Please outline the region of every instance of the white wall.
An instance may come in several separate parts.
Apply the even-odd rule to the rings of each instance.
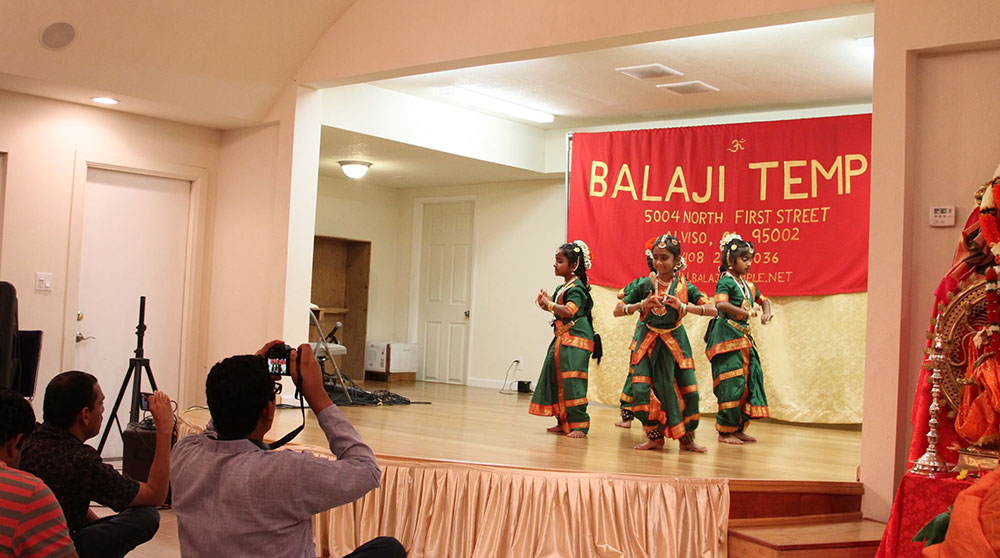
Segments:
[[[40,393],[50,379],[73,361],[73,354],[63,354],[64,316],[75,311],[67,297],[67,264],[70,247],[70,217],[76,159],[83,154],[100,161],[143,160],[165,165],[182,165],[207,169],[209,186],[215,183],[220,134],[214,130],[130,115],[125,113],[0,91],[0,151],[8,153],[6,193],[1,241],[0,279],[13,283],[18,290],[21,329],[43,329],[44,336],[38,383]],[[52,272],[55,278],[52,292],[34,292],[33,287],[34,272]]]
[[[412,247],[415,200],[445,198],[450,196],[475,197],[475,259],[471,316],[469,385],[500,387],[509,363],[516,357],[522,360],[524,370],[517,374],[520,379],[536,379],[551,337],[548,317],[533,304],[535,296],[542,287],[551,292],[561,281],[555,277],[551,266],[555,251],[565,240],[565,189],[562,181],[535,181],[522,183],[492,184],[442,188],[401,189],[400,247]],[[410,289],[408,284],[398,287],[395,306],[401,310],[410,308]],[[411,249],[403,249],[398,259],[400,268],[409,269],[413,254]],[[410,341],[415,340],[415,332],[410,331]]]
[[[551,292],[560,281],[553,274],[551,266],[556,248],[565,241],[565,189],[561,181],[474,185],[456,187],[399,189],[376,186],[321,175],[318,196],[316,234],[373,242],[367,338],[371,341],[416,341],[415,332],[408,329],[411,309],[411,265],[417,255],[412,252],[415,201],[454,197],[473,198],[475,206],[475,258],[471,328],[469,385],[499,386],[512,359],[521,358],[524,367],[517,378],[535,380],[552,335],[547,316],[534,306],[534,296],[541,287]]]
[[[916,3],[905,0],[878,0],[875,4],[875,54],[869,283],[868,332],[867,342],[861,477],[866,489],[862,510],[869,518],[886,519],[897,483],[908,466],[909,418],[925,341],[933,292],[947,268],[959,240],[960,228],[930,229],[925,221],[929,205],[958,205],[958,218],[963,224],[976,186],[989,179],[1000,156],[997,103],[989,91],[997,79],[1000,5],[990,0],[959,2],[932,0]]]
[[[369,287],[367,338],[369,342],[406,341],[406,311],[397,307],[396,289],[405,287],[405,278],[409,275],[408,258],[406,267],[400,262],[400,254],[409,252],[409,243],[401,247],[399,233],[400,193],[397,189],[321,175],[319,180],[315,235],[371,242],[371,269]]]
[[[214,220],[211,228],[210,285],[206,367],[201,370],[201,382],[193,382],[192,391],[203,398],[204,388],[203,379],[211,365],[227,356],[254,352],[266,341],[281,337],[282,329],[283,297],[272,295],[281,292],[285,270],[285,238],[275,233],[287,227],[287,215],[281,212],[288,202],[277,188],[274,154],[278,146],[278,125],[229,131],[222,134],[219,181],[213,197]]]

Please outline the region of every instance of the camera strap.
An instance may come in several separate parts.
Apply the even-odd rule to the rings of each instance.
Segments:
[[[294,429],[278,440],[270,444],[266,444],[266,449],[274,450],[279,448],[286,444],[296,437],[296,436],[304,430],[306,420],[304,408],[304,397],[296,386],[295,397],[300,403],[300,409],[302,416],[302,424]]]

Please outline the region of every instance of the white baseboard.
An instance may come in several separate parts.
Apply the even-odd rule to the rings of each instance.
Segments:
[[[469,378],[466,385],[470,387],[475,387],[490,388],[498,390],[504,387],[503,384],[503,380],[480,378]],[[525,380],[521,378],[510,379],[507,388],[512,390],[516,390],[516,382]]]

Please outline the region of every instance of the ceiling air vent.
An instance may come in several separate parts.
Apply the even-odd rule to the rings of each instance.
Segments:
[[[649,64],[617,68],[615,70],[635,79],[644,80],[657,79],[671,77],[682,76],[683,73],[668,67],[662,64],[657,63],[653,64]]]
[[[718,92],[720,89],[698,80],[668,84],[660,84],[655,87],[665,89],[673,93],[682,95],[711,92]]]

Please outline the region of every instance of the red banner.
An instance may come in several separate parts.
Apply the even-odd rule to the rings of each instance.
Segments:
[[[577,133],[573,136],[569,193],[568,238],[586,240],[594,253],[594,266],[588,275],[594,284],[619,287],[648,272],[642,251],[646,239],[667,232],[679,237],[688,266],[687,277],[709,294],[713,292],[718,276],[720,238],[733,231],[755,244],[756,255],[749,277],[768,296],[826,295],[867,290],[871,130],[870,114],[824,118],[601,133]]]

